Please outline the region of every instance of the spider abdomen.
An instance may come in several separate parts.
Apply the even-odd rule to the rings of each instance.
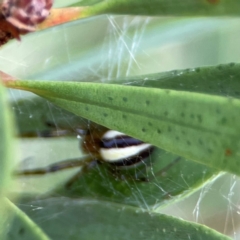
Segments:
[[[143,161],[148,158],[151,153],[153,149],[152,145],[126,135],[123,133],[113,130],[109,130],[102,136],[100,149],[99,153],[103,161],[110,163],[112,165],[120,167],[126,166],[130,166],[135,165]]]

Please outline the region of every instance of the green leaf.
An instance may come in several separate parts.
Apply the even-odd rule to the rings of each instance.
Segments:
[[[53,198],[29,202],[28,204],[21,205],[21,209],[25,212],[53,239],[110,239],[114,240],[129,239],[175,239],[203,239],[207,240],[220,239],[224,240],[229,238],[215,231],[201,225],[184,221],[168,216],[152,212],[145,211],[141,209],[113,203],[91,200],[62,198]],[[36,206],[42,206],[38,211],[32,211]]]
[[[13,122],[12,117],[9,110],[7,102],[7,97],[5,91],[0,81],[0,216],[3,216],[6,212],[5,203],[3,198],[7,193],[9,191],[10,181],[11,176],[10,175],[12,169],[13,155],[14,150],[13,141]],[[9,214],[6,218],[0,217],[0,239],[5,232],[4,223],[6,222],[10,223],[11,219]]]
[[[0,216],[5,220],[8,219],[8,218],[10,214],[13,219],[10,225],[9,221],[5,221],[4,224],[6,233],[2,239],[9,240],[20,240],[18,239],[27,240],[50,240],[44,232],[31,220],[28,216],[12,203],[9,200],[5,199],[3,200],[5,201],[0,203],[4,203],[4,214]]]
[[[229,64],[224,64],[216,66],[207,67],[193,68],[181,70],[177,70],[166,72],[156,73],[138,76],[116,79],[109,82],[110,83],[123,84],[132,85],[130,86],[148,87],[166,89],[195,92],[202,93],[210,94],[227,97],[240,98],[240,63],[231,63]]]
[[[198,0],[194,1],[190,0],[148,0],[150,1],[142,0],[109,0],[107,1],[103,1],[98,4],[89,7],[85,12],[87,16],[91,15],[102,14],[123,14],[146,15],[155,15],[188,16],[194,16],[198,15],[205,16],[240,15],[240,2],[237,0]],[[79,2],[80,7],[82,2]]]
[[[109,165],[103,165],[95,169],[80,177],[71,187],[66,189],[65,186],[58,187],[54,192],[66,196],[80,196],[91,197],[116,202],[139,206],[143,208],[151,206],[162,206],[182,198],[190,194],[199,188],[203,184],[210,179],[217,176],[219,170],[215,169],[181,158],[180,162],[176,160],[178,156],[157,148],[151,155],[151,164],[147,169],[146,173],[151,182],[131,181],[122,181],[116,180],[112,173],[108,170]],[[22,136],[36,136],[49,131],[56,131],[59,125],[61,129],[87,129],[90,123],[84,119],[51,104],[44,99],[35,97],[36,98],[25,99],[12,104],[19,131]],[[50,127],[45,123],[50,123],[56,127]],[[64,160],[59,153],[59,161]],[[27,179],[24,179],[24,185],[27,185]],[[31,177],[31,187],[33,184]],[[39,182],[39,177],[35,180]],[[66,151],[69,145],[66,145]],[[54,163],[50,161],[48,164]],[[139,195],[138,200],[135,199]],[[35,154],[41,154],[41,152]]]
[[[62,82],[19,81],[8,84],[12,87],[31,91],[76,114],[103,125],[109,128],[118,130],[168,151],[184,157],[215,168],[233,173],[240,174],[239,161],[239,156],[240,138],[238,133],[240,130],[240,121],[238,121],[238,114],[240,107],[240,101],[235,99],[191,92],[139,87],[106,84],[86,83]]]
[[[0,197],[3,197],[8,189],[9,185],[10,175],[10,171],[12,166],[13,156],[13,143],[12,145],[14,129],[12,117],[8,107],[9,107],[7,101],[7,97],[4,89],[0,81],[0,110],[1,108],[0,115],[0,144],[0,184]]]
[[[70,4],[71,7],[78,6],[90,6],[98,3],[103,1],[105,0],[80,0],[82,1],[75,0],[73,4]],[[69,6],[69,4],[70,3],[66,2],[65,6]]]

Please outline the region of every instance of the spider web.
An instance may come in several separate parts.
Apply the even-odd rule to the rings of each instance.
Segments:
[[[0,68],[9,74],[21,79],[96,81],[106,82],[111,79],[163,71],[207,65],[239,61],[239,48],[240,22],[233,19],[185,19],[115,16],[107,15],[66,24],[57,28],[23,37],[22,42],[13,42],[7,45],[0,52]],[[240,221],[239,196],[240,180],[232,175],[226,174],[217,180],[210,182],[190,197],[163,210],[161,212],[204,224],[236,239],[240,239],[239,228]],[[22,140],[21,145],[21,152],[18,157],[20,161],[24,160],[21,168],[29,168],[47,165],[51,162],[80,156],[78,138],[61,138],[59,139],[46,139]],[[58,173],[37,180],[33,177],[18,184],[19,191],[40,192],[51,189],[49,182],[53,185],[62,183],[77,170],[71,170]],[[22,91],[11,91],[12,100],[17,102],[19,98],[27,97]],[[148,207],[140,191],[134,191],[135,199]],[[34,117],[34,113],[30,110],[22,113],[30,118]],[[165,191],[159,183],[159,189]],[[110,183],[106,188],[112,189]],[[66,113],[62,112],[63,119]]]

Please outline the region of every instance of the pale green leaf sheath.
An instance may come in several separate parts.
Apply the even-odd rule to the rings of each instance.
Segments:
[[[31,239],[41,240],[45,240],[49,239],[27,216],[12,203],[7,199],[4,196],[11,190],[10,185],[10,180],[13,169],[12,165],[14,156],[14,146],[13,142],[14,130],[13,120],[9,108],[6,94],[1,84],[0,85],[0,239],[12,240],[16,239],[33,240]]]
[[[235,99],[191,92],[139,87],[105,84],[86,83],[56,82],[20,81],[14,83],[13,87],[29,90],[52,101],[54,103],[78,115],[82,116],[105,126],[111,129],[115,129],[169,151],[192,160],[226,171],[239,174],[239,137],[240,123],[238,120],[238,114],[240,107],[240,101]]]

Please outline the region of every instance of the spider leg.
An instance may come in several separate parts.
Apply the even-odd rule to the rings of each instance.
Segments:
[[[15,171],[14,174],[15,176],[19,176],[36,175],[42,175],[55,172],[60,171],[67,169],[79,167],[84,167],[84,166],[89,164],[93,159],[87,156],[86,157],[73,159],[66,160],[52,164],[48,166],[42,168],[30,169],[31,170]]]
[[[79,171],[69,179],[65,185],[65,188],[69,189],[74,183],[75,182],[83,175],[87,173],[90,169],[94,168],[98,163],[98,161],[91,158],[91,162],[90,160],[86,162],[85,161],[85,165],[83,165],[80,171]]]
[[[111,172],[120,179],[129,180],[134,180],[140,182],[146,182],[146,183],[151,181],[151,178],[147,177],[149,176],[144,177],[143,175],[143,177],[141,176],[137,178],[132,177],[123,175],[120,170],[115,169],[115,170]],[[179,157],[177,158],[166,166],[156,173],[154,174],[155,176],[164,175],[167,171],[181,160],[181,157]]]
[[[154,174],[155,176],[164,175],[167,171],[181,160],[181,157],[177,157],[177,158],[163,168],[161,170]]]
[[[38,137],[47,138],[57,137],[72,136],[78,136],[76,135],[84,136],[87,134],[88,130],[89,129],[85,127],[87,126],[81,126],[81,125],[71,128],[70,126],[66,126],[59,124],[57,124],[57,125],[50,121],[44,121],[43,119],[44,124],[46,127],[46,129],[44,130],[38,131],[34,131],[24,132],[20,133],[18,137],[25,138],[34,138]]]
[[[26,138],[35,138],[39,137],[46,138],[57,137],[72,136],[76,136],[77,134],[77,132],[74,132],[70,130],[66,129],[61,129],[55,130],[47,129],[49,130],[38,131],[32,132],[28,132],[22,133],[17,137]]]

